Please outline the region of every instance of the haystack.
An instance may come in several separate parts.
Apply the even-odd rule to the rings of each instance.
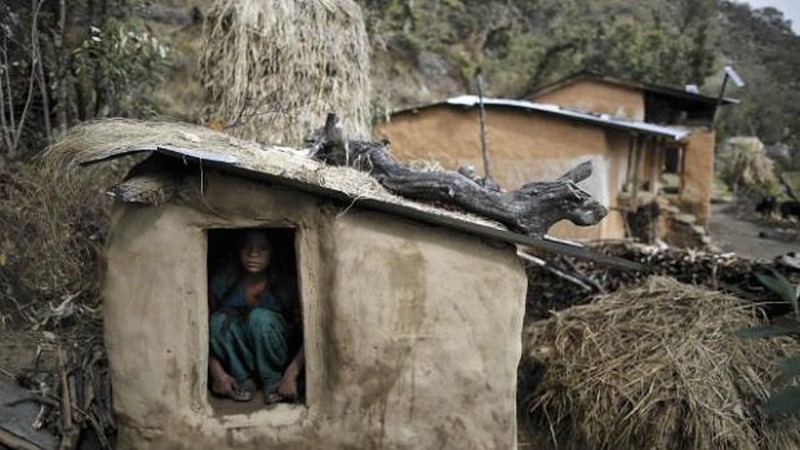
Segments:
[[[720,150],[718,156],[719,170],[726,182],[732,186],[735,190],[741,188],[774,191],[778,185],[778,179],[775,174],[775,162],[768,157],[764,144],[756,137],[735,137],[727,140]]]
[[[537,448],[583,449],[800,449],[800,421],[793,417],[771,422],[759,409],[774,388],[779,360],[800,353],[800,346],[789,338],[749,339],[736,336],[734,331],[760,324],[762,319],[747,302],[724,294],[682,284],[670,278],[653,277],[637,288],[618,291],[589,304],[565,310],[549,320],[534,323],[526,330],[520,384],[522,414],[530,423],[520,425],[535,435],[521,437],[521,443],[531,440]]]
[[[256,140],[263,143],[297,146],[324,120],[328,112],[336,112],[343,120],[343,127],[357,137],[369,137],[370,72],[368,40],[360,7],[351,0],[311,0],[299,2],[287,0],[216,0],[208,11],[201,60],[201,79],[208,92],[203,116],[207,124],[239,137]]]

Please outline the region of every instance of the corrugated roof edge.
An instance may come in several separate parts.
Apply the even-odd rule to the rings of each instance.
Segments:
[[[593,79],[628,87],[675,97],[698,101],[705,103],[715,103],[720,99],[705,94],[695,93],[673,87],[633,81],[602,74],[588,70],[582,70],[550,83],[536,87],[527,92],[523,97],[528,98],[538,95],[542,95],[559,89],[564,86],[586,79]],[[722,97],[722,104],[739,104],[741,100],[728,97]]]
[[[668,138],[677,141],[685,139],[690,133],[689,129],[656,125],[645,122],[616,117],[604,114],[594,114],[561,107],[557,105],[538,103],[522,100],[491,98],[483,97],[484,106],[491,106],[515,108],[527,111],[538,112],[584,123],[596,125],[602,127]],[[474,107],[478,105],[479,97],[471,95],[463,95],[438,102],[396,111],[391,115],[410,113],[422,109],[426,109],[437,106],[451,106]]]

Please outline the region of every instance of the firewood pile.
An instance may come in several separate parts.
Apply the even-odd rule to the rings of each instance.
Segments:
[[[621,288],[640,282],[652,275],[669,276],[681,282],[724,292],[761,304],[770,316],[788,313],[789,305],[783,303],[759,283],[754,274],[769,268],[776,268],[776,264],[754,261],[731,254],[716,253],[709,251],[650,246],[626,242],[600,245],[594,248],[597,252],[641,263],[647,271],[625,271],[561,255],[536,254],[535,262],[526,262],[529,283],[526,313],[526,322],[550,317],[550,312],[563,310],[572,306],[591,302],[598,295],[614,292]],[[787,273],[790,278],[798,278],[796,274]],[[787,272],[781,266],[778,271]]]
[[[21,441],[30,445],[39,444],[54,439],[60,441],[57,448],[64,449],[88,448],[107,449],[114,448],[116,425],[113,412],[108,362],[104,347],[100,321],[49,331],[42,331],[33,364],[18,371],[15,375],[16,387],[5,384],[5,398],[0,399],[0,416],[13,419],[0,424],[0,449],[5,444],[15,448]],[[13,436],[16,440],[5,442],[1,436]]]

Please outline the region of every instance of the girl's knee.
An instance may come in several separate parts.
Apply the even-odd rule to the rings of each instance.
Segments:
[[[230,330],[232,321],[236,321],[236,317],[229,313],[224,311],[217,311],[212,313],[209,322],[209,336],[213,339],[225,335],[228,330]]]
[[[276,331],[281,332],[285,327],[284,321],[280,314],[270,310],[262,308],[255,308],[249,314],[247,322],[248,329],[252,331]]]

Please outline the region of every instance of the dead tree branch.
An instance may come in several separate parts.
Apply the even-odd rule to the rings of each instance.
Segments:
[[[369,172],[388,190],[396,194],[410,198],[436,201],[454,205],[466,211],[495,220],[517,231],[533,236],[543,236],[555,222],[566,219],[577,225],[588,226],[596,224],[607,215],[608,210],[575,184],[591,175],[592,170],[590,162],[584,162],[555,181],[528,183],[518,190],[506,192],[484,186],[460,173],[451,171],[415,171],[399,163],[389,154],[385,143],[378,142],[352,141],[346,142],[334,116],[330,115],[323,130],[318,135],[311,156],[333,165],[349,165]]]

